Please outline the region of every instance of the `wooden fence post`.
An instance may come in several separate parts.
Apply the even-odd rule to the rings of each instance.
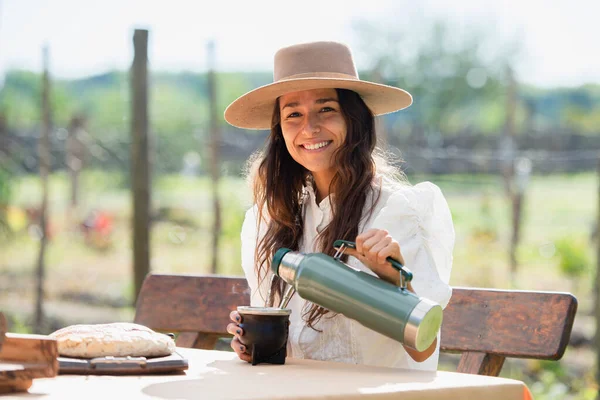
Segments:
[[[517,85],[512,68],[507,67],[507,80],[508,90],[506,102],[507,111],[506,112],[505,135],[507,143],[507,160],[505,160],[504,173],[504,179],[506,192],[508,196],[511,212],[511,235],[509,252],[510,270],[510,280],[511,286],[515,287],[516,278],[518,267],[517,253],[520,237],[520,230],[522,215],[521,211],[523,194],[519,189],[515,181],[516,177],[516,134],[516,126],[517,90]]]
[[[131,73],[131,88],[132,98],[131,121],[131,162],[133,202],[133,258],[134,280],[134,303],[138,295],[144,279],[150,270],[150,176],[148,130],[148,73],[147,68],[148,48],[148,30],[136,30],[133,35],[134,57]]]
[[[214,41],[210,41],[207,46],[207,53],[209,66],[208,75],[209,106],[210,108],[210,161],[211,183],[213,198],[213,216],[212,249],[211,271],[214,275],[217,273],[219,241],[221,230],[221,208],[219,194],[219,187],[220,169],[219,160],[220,134],[218,121],[219,119],[217,108],[216,87],[215,58],[215,46]]]
[[[71,209],[76,209],[79,202],[79,178],[83,165],[84,152],[83,145],[79,132],[84,129],[85,121],[83,116],[79,115],[74,115],[70,122],[66,144],[66,163],[69,173],[71,183],[70,192],[70,205]]]
[[[42,100],[42,125],[40,138],[38,146],[39,162],[39,171],[41,182],[42,192],[42,196],[39,215],[40,237],[40,244],[37,261],[36,276],[36,293],[35,316],[34,329],[36,333],[41,333],[43,326],[44,314],[43,310],[44,292],[45,266],[45,254],[48,241],[48,196],[49,188],[48,181],[50,170],[50,142],[51,120],[50,88],[49,67],[49,50],[47,44],[43,49]]]
[[[594,288],[594,311],[596,326],[596,330],[594,338],[594,346],[596,354],[596,383],[600,385],[600,157],[597,162],[597,171],[598,185],[597,200],[596,233],[595,237],[596,245],[596,272]],[[600,390],[598,390],[596,399],[600,400]]]

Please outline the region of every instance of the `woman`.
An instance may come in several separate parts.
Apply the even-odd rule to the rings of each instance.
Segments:
[[[271,129],[267,147],[252,160],[250,178],[254,192],[255,206],[247,211],[242,230],[242,265],[251,290],[251,306],[278,305],[284,282],[275,279],[269,300],[270,262],[276,250],[283,247],[305,252],[321,252],[334,255],[333,243],[337,238],[355,241],[357,245],[345,260],[352,266],[393,283],[399,283],[399,273],[385,260],[389,255],[399,260],[414,272],[411,290],[446,307],[451,295],[449,284],[454,236],[452,219],[446,202],[438,187],[428,182],[412,186],[395,177],[376,154],[375,116],[403,109],[412,103],[411,95],[401,89],[359,80],[349,47],[335,42],[317,42],[291,46],[277,51],[274,66],[274,83],[256,89],[238,98],[225,110],[225,119],[234,126],[249,129]],[[292,309],[287,356],[362,364],[436,370],[439,351],[438,340],[427,350],[420,353],[373,331],[352,320],[308,302],[295,295],[287,307]],[[243,361],[251,358],[240,339],[244,332],[239,328],[240,315],[233,311],[228,330],[234,336],[232,347]]]

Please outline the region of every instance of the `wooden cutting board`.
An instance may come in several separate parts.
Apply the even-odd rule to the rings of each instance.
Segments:
[[[59,365],[59,374],[95,374],[118,375],[152,374],[161,373],[171,373],[180,372],[188,369],[188,360],[183,357],[179,353],[175,352],[169,356],[148,358],[144,357],[101,357],[90,359],[63,357],[58,357]]]
[[[0,393],[24,391],[30,387],[33,379],[38,378],[56,376],[58,369],[58,350],[56,340],[47,336],[6,333],[7,326],[4,315],[0,312]]]

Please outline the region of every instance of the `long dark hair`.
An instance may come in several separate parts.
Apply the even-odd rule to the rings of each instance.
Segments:
[[[273,113],[271,131],[266,148],[252,158],[254,174],[252,180],[254,199],[259,211],[258,225],[262,219],[268,222],[268,229],[257,245],[255,256],[256,272],[260,283],[266,278],[273,255],[281,246],[298,251],[303,232],[302,204],[304,193],[303,187],[312,183],[310,172],[294,160],[287,150],[284,140],[280,123],[279,103],[277,101]],[[356,92],[344,89],[336,89],[342,114],[345,120],[347,129],[345,143],[336,150],[334,157],[337,170],[330,185],[330,192],[335,194],[332,204],[332,219],[328,226],[319,234],[318,245],[321,252],[334,255],[333,242],[338,239],[355,240],[361,220],[370,217],[370,212],[363,216],[363,209],[369,195],[375,195],[374,204],[379,196],[379,191],[375,190],[374,183],[376,168],[374,153],[376,146],[375,119],[372,112]],[[317,305],[313,304],[302,314],[309,326],[314,328],[314,324],[329,311]],[[274,280],[270,302],[281,297],[284,283],[281,279]]]

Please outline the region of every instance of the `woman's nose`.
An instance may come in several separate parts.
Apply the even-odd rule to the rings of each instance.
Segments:
[[[319,133],[320,131],[320,124],[317,116],[316,116],[312,114],[308,114],[306,118],[306,119],[303,131],[305,135],[310,136],[312,136]]]

